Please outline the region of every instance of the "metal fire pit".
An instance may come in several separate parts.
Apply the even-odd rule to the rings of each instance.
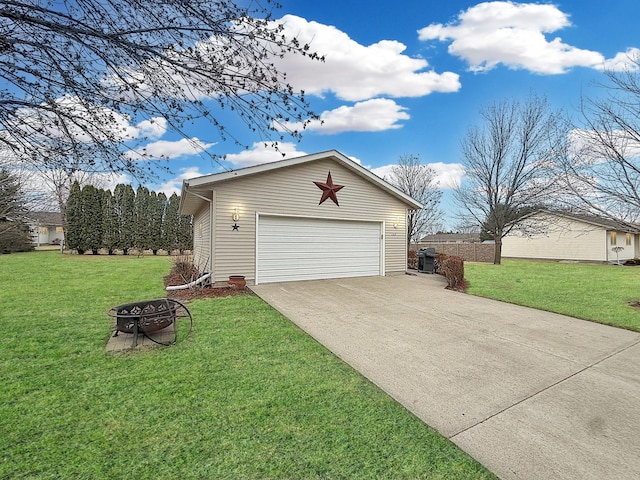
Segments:
[[[107,314],[116,320],[116,329],[113,336],[117,336],[119,332],[133,334],[132,347],[137,347],[138,337],[140,333],[156,343],[167,345],[175,343],[177,334],[175,323],[178,318],[188,318],[192,326],[192,317],[186,306],[176,300],[165,298],[160,299],[150,300],[121,305],[111,308]],[[173,331],[174,332],[173,341],[166,343],[158,342],[149,336],[149,334],[159,331],[172,325],[174,326]]]

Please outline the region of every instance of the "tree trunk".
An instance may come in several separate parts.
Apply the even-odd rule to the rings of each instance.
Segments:
[[[502,249],[502,236],[501,231],[498,235],[496,235],[495,241],[494,258],[494,262],[493,260],[494,265],[500,265],[501,263]]]

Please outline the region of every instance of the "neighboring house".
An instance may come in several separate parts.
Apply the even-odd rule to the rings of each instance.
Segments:
[[[521,218],[508,235],[503,238],[502,249],[502,256],[507,257],[606,262],[624,261],[640,256],[640,226],[635,228],[601,217],[560,212],[538,211]]]
[[[420,239],[420,243],[438,244],[455,243],[480,243],[480,233],[438,233],[424,236]]]
[[[37,246],[53,244],[60,244],[64,239],[64,233],[61,214],[57,212],[29,212],[27,220],[31,234],[33,244]]]
[[[421,204],[337,151],[336,150],[190,179],[183,182],[180,208],[182,214],[194,215],[194,262],[201,271],[211,272],[214,282],[227,282],[230,275],[244,275],[250,284],[286,281],[366,276],[380,276],[405,273],[407,263],[407,238],[406,219],[408,210],[422,208]]]

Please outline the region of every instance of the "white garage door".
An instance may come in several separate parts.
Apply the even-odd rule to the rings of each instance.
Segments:
[[[367,276],[375,276],[383,274],[381,266],[381,222],[362,222],[270,216],[261,215],[258,220],[257,237],[257,283]]]

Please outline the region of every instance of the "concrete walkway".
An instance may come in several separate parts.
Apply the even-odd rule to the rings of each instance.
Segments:
[[[445,279],[436,275],[377,277],[270,284],[251,287],[257,294],[423,420],[503,479],[565,479],[588,480],[640,479],[640,334],[633,332],[445,290]]]

